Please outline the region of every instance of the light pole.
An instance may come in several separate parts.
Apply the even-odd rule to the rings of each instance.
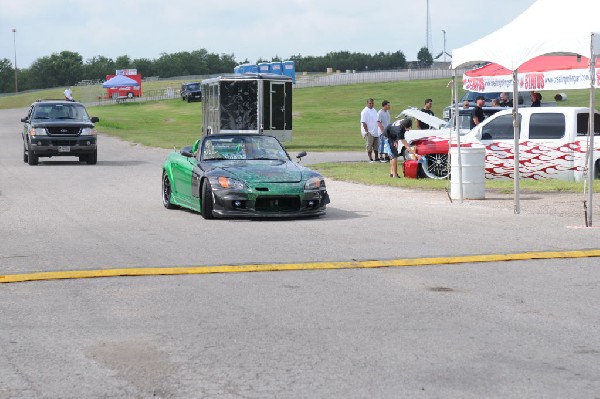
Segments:
[[[446,62],[446,31],[444,30],[442,30],[443,34],[443,48],[444,62]]]
[[[16,42],[16,30],[14,27],[12,30],[13,34],[14,54],[14,70],[15,78],[14,76],[15,82],[15,93],[18,93],[18,88],[17,69],[17,61]]]

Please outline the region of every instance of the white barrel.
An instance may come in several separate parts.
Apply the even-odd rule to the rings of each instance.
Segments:
[[[485,199],[485,154],[486,152],[484,147],[461,147],[462,172],[463,194],[463,199]],[[451,190],[450,195],[452,199],[460,199],[460,189],[458,157],[458,147],[453,147],[450,152],[451,156]]]

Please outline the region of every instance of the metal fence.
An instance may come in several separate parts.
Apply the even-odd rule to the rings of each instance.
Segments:
[[[307,74],[297,75],[296,80],[295,88],[346,85],[364,83],[375,83],[414,80],[439,79],[446,78],[451,79],[453,74],[452,69],[405,69],[407,70],[364,72],[356,73],[352,71],[340,72],[325,74]],[[456,75],[461,76],[464,70],[458,70]]]

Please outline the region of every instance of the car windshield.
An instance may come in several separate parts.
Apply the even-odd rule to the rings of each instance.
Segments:
[[[229,136],[221,136],[207,137],[202,145],[201,156],[201,161],[222,160],[266,160],[287,161],[290,159],[287,153],[276,139],[270,136],[254,135],[233,135]]]
[[[198,90],[200,89],[200,85],[197,83],[195,84],[188,84],[187,86],[187,90]]]
[[[33,115],[33,119],[58,119],[81,120],[89,120],[89,116],[84,106],[80,104],[64,104],[44,104],[36,106]]]
[[[462,101],[467,100],[471,102],[475,102],[476,98],[477,97],[481,95],[485,96],[485,101],[490,103],[492,99],[498,99],[500,96],[500,92],[481,93],[468,91],[464,95],[461,100]]]

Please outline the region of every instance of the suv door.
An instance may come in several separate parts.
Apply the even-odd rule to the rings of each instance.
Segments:
[[[482,126],[481,131],[481,143],[486,147],[486,173],[492,177],[503,177],[512,178],[514,170],[514,131],[512,114],[507,114],[495,118]],[[521,120],[521,116],[519,113],[519,124]]]

